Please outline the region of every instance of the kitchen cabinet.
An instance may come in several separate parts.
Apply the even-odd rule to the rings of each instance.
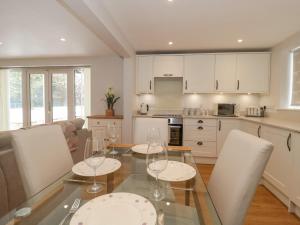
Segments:
[[[237,55],[235,54],[217,54],[216,56],[215,71],[215,90],[218,92],[225,92],[232,93],[236,92],[237,88],[236,67]]]
[[[245,121],[241,121],[240,124],[240,129],[245,132],[253,135],[259,137],[261,136],[261,127],[263,127],[259,124],[254,122]]]
[[[300,206],[300,178],[299,174],[300,168],[300,133],[293,133],[290,141],[293,160],[293,164],[292,175],[292,182],[291,186],[292,188],[291,195],[291,199],[299,208]]]
[[[193,55],[188,55],[184,56],[184,76],[183,93],[209,93],[214,92],[214,82],[215,60],[215,56],[211,54],[195,54]]]
[[[181,55],[155,55],[154,58],[154,77],[183,77],[183,62],[184,64],[183,56]]]
[[[225,141],[227,137],[231,130],[240,128],[240,121],[236,119],[218,119],[217,136],[217,154],[219,155],[223,147]]]
[[[120,119],[100,119],[88,118],[88,127],[91,131],[92,129],[92,137],[99,140],[103,140],[107,144],[109,143],[109,139],[108,128],[107,130],[108,125],[114,124],[116,126],[117,130],[117,138],[118,136],[116,143],[122,143],[122,120]]]
[[[193,156],[200,157],[215,157],[217,156],[216,151],[216,119],[193,119],[185,118],[183,121],[183,141],[185,146],[191,146],[192,148],[192,152]]]
[[[291,135],[290,131],[271,127],[267,126],[262,126],[261,133],[261,138],[270,141],[274,146],[274,148],[263,175],[266,180],[273,185],[284,194],[288,197],[290,194],[291,180],[291,175],[293,160],[293,152],[291,151],[291,147],[290,143]]]
[[[270,69],[270,53],[242,53],[237,55],[237,92],[244,93],[268,93],[269,89]]]
[[[149,93],[153,94],[154,92],[154,86],[153,67],[153,56],[149,55],[151,56],[137,56],[136,59],[136,93],[139,94]]]

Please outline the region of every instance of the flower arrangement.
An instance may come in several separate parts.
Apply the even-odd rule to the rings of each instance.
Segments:
[[[113,92],[112,88],[111,87],[109,88],[108,89],[107,93],[105,93],[106,100],[107,106],[106,115],[109,116],[113,116],[114,114],[114,105],[120,98],[121,97],[116,97],[114,93]]]

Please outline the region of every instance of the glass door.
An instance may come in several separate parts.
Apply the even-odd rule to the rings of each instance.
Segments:
[[[46,104],[48,96],[47,91],[48,93],[47,83],[48,80],[47,71],[37,70],[33,70],[35,71],[28,71],[29,91],[29,99],[30,107],[29,112],[30,116],[30,125],[37,125],[46,123],[47,120],[48,122],[48,116],[49,108],[47,104]]]
[[[69,116],[68,115],[68,104],[70,104],[70,102],[68,99],[68,79],[70,72],[68,71],[64,71],[60,70],[54,71],[50,70],[51,82],[51,103],[52,111],[51,115],[52,117],[52,121],[56,121],[67,120]]]

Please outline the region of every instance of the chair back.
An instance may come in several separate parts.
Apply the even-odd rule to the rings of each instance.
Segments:
[[[27,197],[29,197],[39,192],[49,185],[57,180],[71,170],[73,163],[70,151],[61,128],[59,125],[48,125],[46,126],[40,126],[24,130],[19,130],[12,132],[12,142],[25,190]]]
[[[246,214],[261,178],[274,146],[269,142],[254,136],[238,130],[232,130],[228,136],[223,146],[223,148],[218,158],[209,181],[208,190],[223,225],[242,225]]]
[[[141,118],[137,117],[139,118],[135,118],[134,129],[134,144],[143,144],[147,143],[147,132],[149,128],[159,128],[162,142],[166,142],[167,145],[168,143],[168,119],[166,118]]]

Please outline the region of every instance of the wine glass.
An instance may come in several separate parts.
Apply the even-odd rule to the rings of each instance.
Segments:
[[[103,164],[105,160],[105,156],[103,140],[100,140],[93,138],[88,137],[86,141],[84,156],[84,161],[88,166],[94,170],[94,181],[92,186],[88,187],[87,192],[90,193],[96,193],[100,192],[103,188],[103,186],[99,184],[96,183],[96,181],[97,169]]]
[[[146,140],[147,138],[147,144],[150,145],[150,143],[153,147],[161,145],[161,139],[160,132],[159,128],[153,127],[154,128],[149,128],[147,131],[147,135]]]
[[[115,144],[118,138],[118,132],[117,128],[115,124],[109,124],[108,127],[108,133],[109,139],[112,145],[112,152],[111,150],[110,154],[114,155],[118,154],[118,151],[115,150]]]
[[[156,142],[150,142],[148,146],[148,153],[146,158],[146,162],[147,166],[149,172],[155,176],[156,182],[155,188],[153,194],[154,199],[155,201],[159,201],[163,199],[165,197],[163,191],[162,193],[159,189],[159,182],[158,178],[160,173],[166,169],[168,164],[168,158],[167,147],[166,143],[162,144],[155,141]],[[156,150],[160,149],[159,150],[159,151]]]

